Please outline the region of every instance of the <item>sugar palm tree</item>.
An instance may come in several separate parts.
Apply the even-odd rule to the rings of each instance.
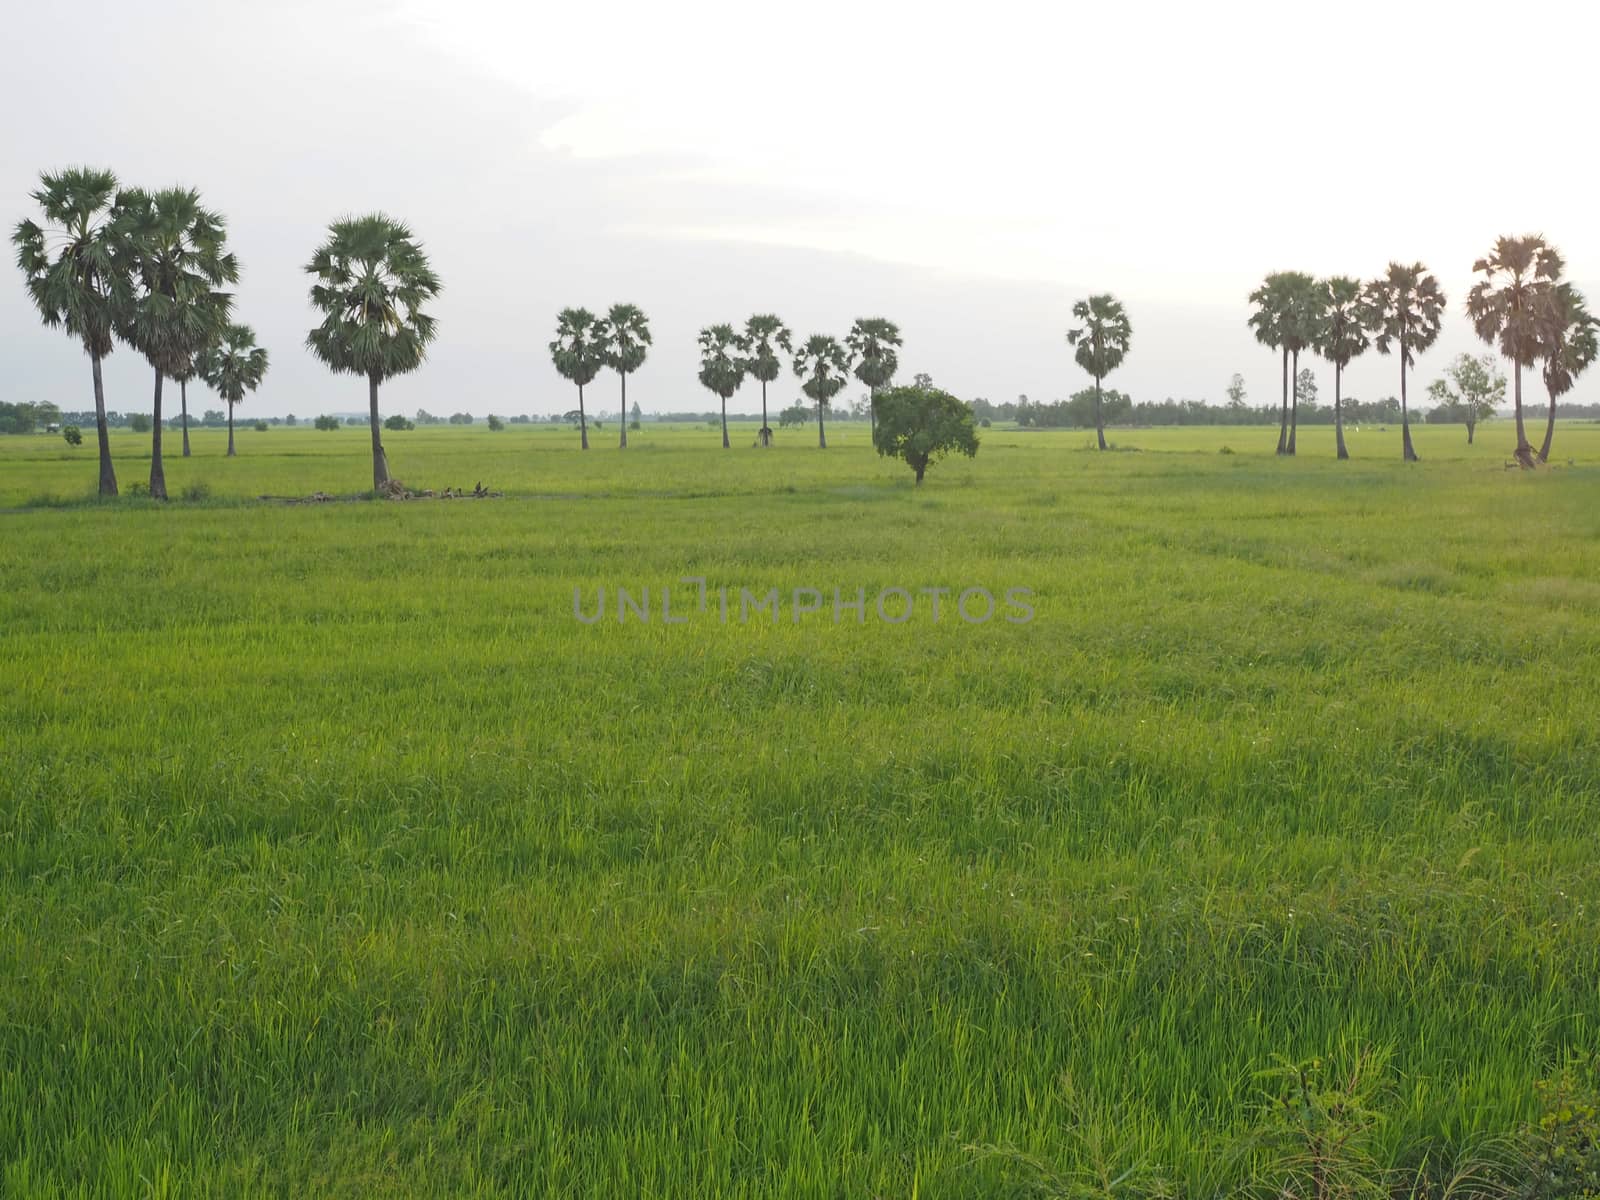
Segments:
[[[1325,315],[1325,294],[1313,277],[1301,272],[1288,272],[1283,275],[1286,281],[1285,298],[1287,305],[1282,329],[1284,347],[1290,354],[1291,400],[1286,454],[1293,457],[1296,453],[1298,409],[1301,375],[1298,365],[1298,354],[1312,347]]]
[[[1588,312],[1583,295],[1570,284],[1560,283],[1551,288],[1541,315],[1541,348],[1544,356],[1543,377],[1549,398],[1546,432],[1538,456],[1540,462],[1548,462],[1554,431],[1558,398],[1571,390],[1578,375],[1593,364],[1600,351],[1596,319]]]
[[[1407,399],[1407,373],[1417,353],[1427,350],[1439,336],[1446,299],[1435,277],[1420,263],[1409,265],[1392,262],[1384,276],[1367,284],[1365,297],[1371,311],[1375,345],[1381,355],[1397,349],[1401,367],[1401,386],[1403,457],[1406,462],[1417,461],[1410,432]]]
[[[324,321],[307,336],[309,349],[335,371],[363,376],[367,378],[374,487],[382,487],[390,478],[381,439],[378,391],[382,382],[420,367],[437,332],[436,321],[422,306],[439,295],[442,284],[408,226],[382,213],[335,221],[329,228],[329,239],[318,249],[305,270],[317,279],[309,292],[313,306],[324,315]]]
[[[113,211],[118,179],[111,171],[79,167],[41,175],[41,186],[29,194],[41,209],[42,223],[28,218],[17,224],[12,239],[28,294],[46,326],[63,329],[80,343],[91,361],[99,452],[99,495],[116,496],[118,489],[110,451],[101,363],[112,351],[120,312],[131,300],[131,284],[126,271]]]
[[[256,345],[256,338],[252,328],[239,324],[229,324],[218,339],[203,353],[198,362],[198,372],[204,380],[227,404],[228,432],[227,457],[236,456],[234,437],[234,405],[260,386],[269,365],[267,350]]]
[[[1298,383],[1297,370],[1291,372],[1291,356],[1297,361],[1297,352],[1310,343],[1303,319],[1303,304],[1310,277],[1298,272],[1276,272],[1266,276],[1262,284],[1251,293],[1248,299],[1255,308],[1247,322],[1254,331],[1257,341],[1279,351],[1282,359],[1282,393],[1279,438],[1276,453],[1280,455],[1292,454],[1291,411],[1291,390],[1294,396],[1294,406],[1297,411]]]
[[[1322,319],[1313,341],[1314,350],[1335,367],[1335,404],[1336,455],[1338,460],[1349,460],[1342,422],[1342,373],[1352,360],[1366,351],[1370,344],[1368,329],[1372,318],[1364,297],[1361,283],[1356,279],[1340,276],[1322,281],[1319,285],[1322,292]]]
[[[579,399],[579,421],[581,449],[589,449],[583,388],[594,380],[605,363],[604,347],[601,338],[601,321],[588,309],[568,307],[560,311],[555,339],[548,345],[553,362],[559,374],[577,386]]]
[[[1067,343],[1076,347],[1075,361],[1095,379],[1095,418],[1099,450],[1107,449],[1104,427],[1101,384],[1104,377],[1121,364],[1129,349],[1131,340],[1131,325],[1122,304],[1109,294],[1097,294],[1073,304],[1072,317],[1084,324],[1067,332]]]
[[[1560,254],[1540,236],[1498,237],[1491,253],[1474,263],[1474,272],[1483,276],[1470,291],[1465,308],[1479,337],[1513,362],[1513,397],[1517,443],[1515,457],[1525,468],[1534,466],[1533,450],[1526,435],[1522,394],[1522,371],[1540,358],[1541,312],[1564,267]]]
[[[817,404],[819,448],[826,448],[824,413],[829,402],[846,384],[849,378],[850,360],[849,352],[838,340],[828,335],[814,334],[794,354],[792,365],[793,372],[802,382],[802,391]]]
[[[730,447],[726,413],[727,401],[740,385],[746,372],[746,363],[741,353],[742,345],[741,338],[730,324],[718,324],[702,329],[699,334],[701,364],[698,376],[700,383],[720,397],[722,412],[722,444],[725,449]]]
[[[226,324],[233,297],[220,288],[239,279],[237,258],[227,249],[223,218],[202,205],[197,190],[173,187],[152,192],[131,188],[118,196],[116,203],[134,291],[121,319],[123,338],[144,355],[154,369],[152,444],[149,491],[152,498],[167,499],[162,452],[162,402],[164,377],[192,373],[196,357],[219,336]]]
[[[775,314],[755,314],[746,321],[742,337],[742,342],[748,374],[761,383],[762,399],[762,427],[758,437],[762,446],[770,445],[772,438],[767,406],[767,384],[776,380],[781,372],[782,364],[776,352],[792,353],[791,332]]]
[[[869,418],[872,428],[876,429],[876,399],[878,390],[891,382],[898,367],[897,349],[903,344],[897,325],[884,318],[858,318],[847,336],[846,344],[854,362],[854,375],[869,388]]]
[[[618,304],[612,306],[601,325],[600,339],[604,349],[606,365],[618,372],[621,381],[620,432],[619,448],[627,448],[627,412],[626,377],[644,363],[652,339],[646,314],[634,304]]]

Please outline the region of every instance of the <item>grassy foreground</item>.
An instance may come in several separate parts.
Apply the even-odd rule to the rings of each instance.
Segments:
[[[417,488],[486,483],[503,501],[279,505],[247,497],[359,491],[370,479],[362,431],[241,431],[236,461],[211,432],[166,465],[171,494],[203,484],[210,500],[26,507],[93,488],[92,446],[0,441],[0,1195],[986,1196],[1036,1185],[1050,1195],[1129,1173],[1111,1194],[1227,1195],[1273,1171],[1272,1066],[1321,1058],[1331,1079],[1359,1069],[1376,1113],[1359,1144],[1375,1163],[1430,1171],[1535,1117],[1535,1082],[1600,1046],[1600,862],[1600,426],[1563,427],[1551,471],[1503,472],[1509,430],[1490,424],[1469,452],[1459,428],[1418,427],[1419,465],[1401,465],[1397,430],[1352,435],[1353,463],[1331,462],[1331,431],[1306,431],[1298,462],[1273,459],[1273,429],[1115,432],[1142,453],[1086,453],[1084,435],[987,431],[978,459],[936,465],[920,492],[852,428],[789,433],[769,453],[698,430],[645,430],[619,455],[610,425],[583,456],[566,430],[427,430],[387,436],[394,474]],[[726,625],[673,587],[685,624],[575,620],[572,590],[662,588],[687,575],[732,588],[824,591],[822,614]],[[903,625],[878,620],[870,599],[885,587],[1031,588],[1034,620],[970,624],[922,599]],[[146,471],[144,437],[115,438],[123,488]],[[832,588],[868,595],[866,621],[833,621]]]

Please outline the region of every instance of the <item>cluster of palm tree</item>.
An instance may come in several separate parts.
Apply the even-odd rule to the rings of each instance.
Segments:
[[[252,331],[231,321],[233,296],[222,288],[239,280],[238,262],[227,246],[224,218],[204,206],[197,191],[177,186],[154,191],[120,186],[114,172],[80,167],[44,174],[32,197],[40,209],[40,220],[24,219],[11,237],[29,296],[45,323],[79,340],[91,361],[99,448],[100,495],[117,495],[117,482],[110,452],[101,364],[120,341],[145,357],[155,371],[149,495],[166,499],[161,416],[164,380],[180,383],[184,456],[190,456],[186,384],[198,375],[228,401],[229,455],[233,455],[233,405],[260,384],[267,368],[267,353],[255,345]]]
[[[852,375],[869,388],[874,424],[876,393],[891,382],[898,366],[899,329],[885,318],[858,318],[845,340],[817,333],[795,348],[792,332],[776,314],[753,314],[740,330],[730,323],[713,324],[699,330],[700,383],[720,398],[722,445],[728,449],[727,403],[748,376],[762,384],[762,421],[757,444],[769,447],[774,436],[768,420],[767,386],[782,375],[782,354],[788,354],[803,392],[817,404],[819,446],[826,448],[825,409]],[[556,370],[579,389],[578,423],[582,449],[588,449],[587,422],[583,390],[606,367],[617,371],[622,381],[623,427],[619,446],[626,448],[626,376],[641,364],[651,340],[646,315],[634,305],[615,305],[603,319],[583,307],[562,309],[550,351]]]
[[[1247,321],[1260,342],[1280,352],[1283,364],[1283,393],[1277,454],[1295,455],[1301,350],[1312,350],[1333,365],[1335,372],[1334,408],[1337,458],[1349,459],[1342,422],[1342,373],[1351,361],[1371,347],[1399,358],[1403,460],[1417,461],[1409,425],[1408,376],[1417,355],[1433,345],[1440,333],[1448,301],[1435,276],[1422,264],[1391,262],[1383,276],[1365,283],[1344,275],[1320,280],[1301,272],[1273,272],[1248,297],[1255,309]],[[1557,398],[1571,389],[1576,378],[1597,357],[1597,325],[1576,288],[1561,280],[1562,259],[1540,236],[1498,239],[1492,252],[1473,266],[1483,278],[1471,289],[1466,308],[1478,335],[1513,361],[1517,444],[1515,457],[1524,467],[1548,460],[1553,435]],[[1521,388],[1521,368],[1541,362],[1550,403],[1545,438],[1537,457],[1526,437]]]

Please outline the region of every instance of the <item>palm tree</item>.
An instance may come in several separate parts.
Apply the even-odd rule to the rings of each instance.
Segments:
[[[117,189],[117,177],[110,171],[79,167],[41,175],[41,186],[29,194],[42,210],[43,225],[28,218],[17,224],[12,239],[29,296],[47,327],[61,328],[80,342],[91,361],[99,451],[99,495],[116,497],[118,489],[110,452],[101,362],[114,348],[114,335],[120,313],[131,299],[131,287],[122,258],[119,229],[113,219],[112,203]]]
[[[627,448],[627,416],[626,377],[644,363],[652,339],[646,314],[634,304],[617,304],[612,306],[600,327],[600,340],[604,348],[605,364],[618,372],[621,381],[620,432],[619,448]]]
[[[1446,299],[1437,281],[1422,263],[1407,265],[1391,262],[1385,276],[1368,284],[1365,293],[1372,317],[1376,348],[1382,355],[1398,349],[1401,368],[1401,390],[1403,446],[1403,460],[1409,462],[1419,461],[1411,440],[1407,401],[1407,370],[1414,362],[1416,353],[1426,351],[1438,337]]]
[[[238,324],[229,324],[218,339],[199,359],[198,372],[207,384],[212,387],[227,404],[228,426],[228,457],[236,456],[234,437],[234,405],[259,387],[268,368],[268,352],[257,346],[255,334],[250,327]]]
[[[1283,275],[1286,281],[1285,298],[1287,303],[1282,331],[1284,347],[1290,356],[1291,401],[1286,455],[1296,455],[1298,398],[1302,383],[1298,361],[1298,353],[1311,347],[1321,327],[1325,314],[1325,295],[1312,276],[1299,272],[1288,272]]]
[[[583,390],[598,374],[605,363],[604,348],[601,339],[601,324],[596,316],[587,309],[569,307],[560,311],[555,340],[550,343],[549,348],[557,372],[577,386],[579,398],[579,422],[582,450],[589,448]]]
[[[1335,420],[1337,460],[1349,459],[1342,422],[1342,373],[1352,360],[1366,351],[1370,344],[1368,332],[1371,316],[1363,296],[1361,282],[1341,275],[1321,282],[1323,317],[1313,342],[1314,349],[1335,367]]]
[[[1075,361],[1095,379],[1095,418],[1099,450],[1107,450],[1104,429],[1101,384],[1104,377],[1121,364],[1129,349],[1131,338],[1131,325],[1122,304],[1109,294],[1098,294],[1077,302],[1072,309],[1072,316],[1085,324],[1068,332],[1067,343],[1076,347]]]
[[[770,445],[773,434],[768,421],[767,398],[767,384],[776,380],[781,372],[782,364],[776,352],[792,353],[791,332],[775,314],[756,314],[749,318],[744,327],[742,344],[746,359],[746,368],[749,374],[761,383],[762,397],[762,427],[758,438],[762,446]]]
[[[727,426],[726,406],[729,398],[737,390],[746,372],[746,364],[740,353],[742,349],[741,339],[730,324],[718,324],[702,329],[699,334],[701,365],[698,377],[701,384],[720,397],[722,406],[722,444],[725,449],[730,447]]]
[[[1290,413],[1291,393],[1291,356],[1304,333],[1296,321],[1297,297],[1309,277],[1297,272],[1276,272],[1266,276],[1262,284],[1249,295],[1248,301],[1256,307],[1247,323],[1254,330],[1257,341],[1280,352],[1282,359],[1282,394],[1279,437],[1276,453],[1283,456],[1291,453]],[[1297,409],[1298,379],[1293,387]]]
[[[829,401],[846,385],[849,376],[850,360],[849,352],[838,340],[828,335],[814,334],[794,354],[792,368],[795,375],[802,380],[802,391],[816,402],[819,432],[819,448],[826,448],[824,411]]]
[[[872,429],[876,429],[876,398],[879,389],[890,383],[898,367],[897,348],[903,344],[898,327],[886,318],[858,318],[847,337],[846,344],[855,363],[854,376],[869,388],[869,417]]]
[[[1552,287],[1542,309],[1541,319],[1542,331],[1541,340],[1544,357],[1543,378],[1550,398],[1545,435],[1538,456],[1540,463],[1547,463],[1553,439],[1558,397],[1570,391],[1578,375],[1592,365],[1600,351],[1596,319],[1588,313],[1583,295],[1569,283],[1559,283]]]
[[[324,314],[324,321],[307,336],[308,348],[335,371],[366,376],[368,382],[369,414],[375,490],[389,481],[388,466],[381,439],[378,400],[380,383],[420,367],[436,334],[436,321],[422,306],[439,295],[442,284],[408,227],[382,213],[335,221],[329,228],[329,238],[316,252],[305,270],[317,278],[309,293],[314,307]]]
[[[1563,264],[1559,253],[1540,236],[1498,237],[1491,253],[1474,264],[1474,272],[1484,276],[1471,290],[1465,307],[1479,337],[1513,362],[1513,394],[1517,442],[1515,457],[1526,468],[1534,465],[1532,448],[1526,436],[1522,396],[1522,370],[1540,358],[1540,313],[1551,289],[1560,278]]]
[[[236,256],[227,250],[223,218],[201,205],[199,193],[193,189],[169,188],[152,193],[133,188],[120,194],[116,202],[134,288],[133,301],[125,310],[121,324],[123,339],[142,353],[154,368],[152,444],[149,493],[155,499],[167,499],[162,452],[162,397],[164,376],[192,373],[196,357],[221,333],[231,309],[232,296],[216,289],[239,278]]]

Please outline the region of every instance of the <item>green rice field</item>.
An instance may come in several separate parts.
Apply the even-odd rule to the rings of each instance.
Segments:
[[[853,424],[781,432],[772,450],[751,449],[755,429],[645,426],[620,453],[609,421],[585,455],[567,427],[433,428],[384,435],[393,474],[415,489],[486,486],[498,499],[373,501],[366,430],[239,429],[236,460],[218,430],[166,438],[167,504],[125,494],[148,470],[148,436],[112,435],[122,499],[95,502],[95,438],[0,437],[0,1197],[795,1197],[1572,1195],[1528,1157],[1542,1113],[1580,1158],[1600,1029],[1600,423],[1564,423],[1548,470],[1508,472],[1512,431],[1496,420],[1468,447],[1460,426],[1414,425],[1420,464],[1402,464],[1398,428],[1350,430],[1351,462],[1334,462],[1332,429],[1302,428],[1296,460],[1275,458],[1273,428],[1115,430],[1103,455],[1087,433],[983,429],[979,455],[935,464],[920,489]],[[970,588],[997,598],[991,620],[964,620],[955,603]],[[879,618],[875,597],[907,592],[908,619]],[[1007,620],[1006,591],[1025,596],[1032,618]],[[738,603],[778,591],[777,619]],[[617,588],[650,606],[617,616]]]

